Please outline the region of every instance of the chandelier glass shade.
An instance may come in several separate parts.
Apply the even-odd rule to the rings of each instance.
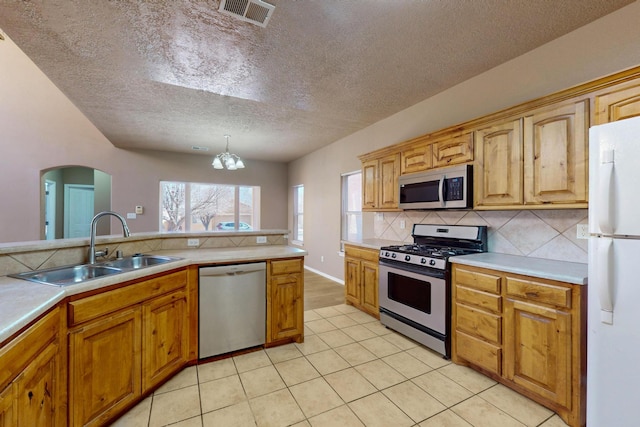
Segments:
[[[241,169],[245,167],[242,159],[238,156],[229,152],[229,139],[230,135],[223,135],[226,139],[226,147],[225,152],[219,154],[215,156],[213,160],[212,165],[214,169],[221,169],[234,170]]]

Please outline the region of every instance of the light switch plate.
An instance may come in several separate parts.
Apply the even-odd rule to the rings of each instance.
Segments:
[[[266,236],[257,236],[256,238],[256,242],[259,243],[266,243],[267,241],[267,240]]]

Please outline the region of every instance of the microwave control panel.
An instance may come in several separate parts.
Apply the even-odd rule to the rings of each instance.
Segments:
[[[446,200],[449,201],[459,200],[463,200],[464,190],[464,185],[463,177],[457,177],[453,178],[446,179],[447,186],[446,184],[447,191]]]

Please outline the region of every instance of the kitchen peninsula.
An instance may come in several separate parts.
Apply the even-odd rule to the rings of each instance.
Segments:
[[[164,234],[152,233],[124,238],[99,238],[98,245],[102,248],[108,245],[111,253],[121,250],[127,255],[141,252],[183,258],[168,263],[87,281],[62,288],[0,276],[0,418],[25,424],[37,420],[45,425],[69,425],[102,424],[113,419],[154,390],[186,365],[197,363],[198,267],[206,265],[245,263],[258,260],[267,262],[267,340],[265,347],[303,339],[303,261],[306,251],[286,245],[286,230],[256,232],[192,234]],[[4,245],[0,248],[0,262],[3,274],[14,274],[30,268],[39,269],[85,262],[87,243],[85,238],[55,242],[42,242],[12,246]],[[190,249],[186,241],[198,239],[199,246]],[[266,243],[257,244],[257,236],[266,236]],[[29,405],[33,397],[40,405]]]

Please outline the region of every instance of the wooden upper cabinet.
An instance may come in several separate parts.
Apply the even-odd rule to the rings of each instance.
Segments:
[[[432,151],[433,159],[432,164],[434,168],[470,162],[473,160],[473,133],[469,132],[461,135],[450,137],[446,139],[435,142],[432,147]]]
[[[362,164],[362,205],[363,210],[376,208],[378,204],[378,182],[377,178],[378,170],[378,160],[370,160]]]
[[[549,109],[537,111],[524,118],[524,182],[525,204],[564,203],[586,205],[588,194],[588,100],[584,99],[579,101],[553,107]]]
[[[634,81],[617,85],[596,93],[595,98],[595,125],[626,119],[640,115],[640,83],[636,80]]]
[[[362,179],[363,191],[363,210],[398,210],[399,191],[398,184],[398,178],[400,174],[400,153],[395,153],[380,158],[367,161],[362,163],[363,173]]]
[[[406,149],[401,152],[401,158],[400,171],[401,175],[423,171],[432,168],[432,143],[418,143]]]
[[[474,207],[481,207],[519,205],[523,203],[522,122],[521,118],[511,121],[501,123],[476,131],[475,136],[476,145],[475,150],[474,189]]]

